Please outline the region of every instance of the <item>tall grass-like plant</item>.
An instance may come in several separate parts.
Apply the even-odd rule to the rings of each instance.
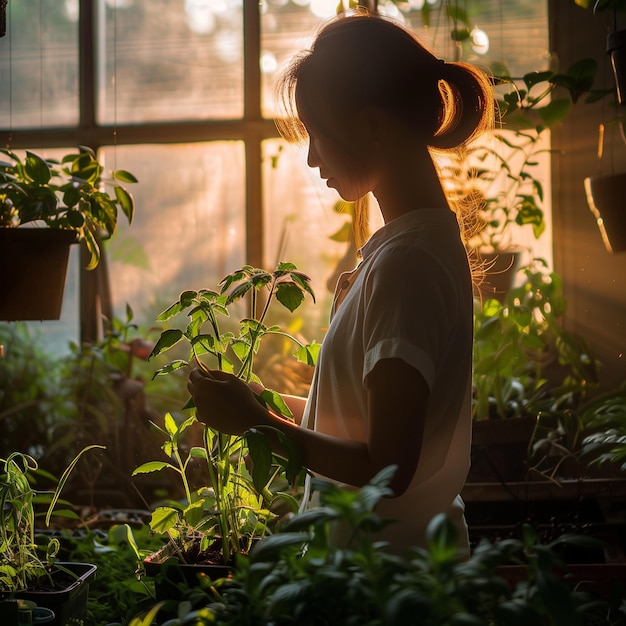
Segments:
[[[180,475],[186,498],[186,504],[159,507],[153,512],[151,525],[154,530],[168,534],[181,553],[186,541],[200,533],[202,551],[221,541],[221,559],[228,564],[235,553],[247,552],[253,540],[267,533],[269,521],[273,518],[270,507],[276,497],[288,500],[292,509],[298,505],[285,491],[277,493],[269,488],[284,470],[288,483],[294,483],[301,467],[298,451],[278,432],[286,454],[284,459],[273,455],[263,434],[254,428],[242,437],[223,434],[210,428],[203,428],[203,446],[194,446],[186,452],[182,444],[186,430],[198,422],[194,414],[179,425],[170,414],[166,414],[163,428],[156,426],[164,436],[163,450],[170,461],[154,461],[143,464],[134,471],[133,475],[164,470]],[[271,305],[276,302],[293,312],[301,305],[307,293],[314,298],[308,277],[290,263],[280,263],[272,273],[248,265],[226,276],[219,284],[219,290],[186,291],[158,317],[158,321],[165,322],[184,312],[190,319],[184,330],[174,328],[163,331],[152,352],[155,357],[182,342],[188,343],[188,359],[175,359],[157,371],[155,376],[169,374],[191,365],[207,370],[214,368],[234,374],[245,382],[262,383],[254,371],[254,361],[263,339],[270,335],[281,335],[295,343],[297,358],[313,365],[319,346],[306,346],[277,326],[267,326],[266,321]],[[245,296],[250,296],[249,316],[241,320],[238,334],[222,331],[220,321],[230,315],[229,307]],[[288,419],[293,416],[278,393],[265,388],[258,396],[259,401]],[[190,461],[199,459],[208,472],[208,485],[196,490],[191,489],[188,477]],[[254,459],[251,473],[245,465],[248,455]],[[190,400],[184,408],[194,408]]]
[[[103,446],[92,445],[86,447],[72,460],[59,480],[55,490],[51,494],[35,490],[31,483],[31,475],[39,469],[37,462],[32,456],[19,452],[13,452],[4,459],[0,459],[1,472],[0,477],[0,592],[15,593],[29,588],[40,579],[48,577],[54,564],[54,559],[59,549],[59,540],[53,537],[49,539],[42,555],[42,548],[36,543],[35,512],[36,503],[49,501],[45,522],[49,526],[51,517],[58,502],[62,490],[76,464],[85,451]],[[56,513],[67,516],[74,515],[69,511],[60,511]]]

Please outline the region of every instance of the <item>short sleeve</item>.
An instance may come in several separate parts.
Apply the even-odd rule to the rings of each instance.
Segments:
[[[432,389],[437,367],[459,314],[459,297],[453,280],[438,260],[418,246],[404,245],[392,245],[383,250],[374,261],[368,275],[364,291],[365,303],[365,314],[363,330],[364,354],[363,382],[379,361],[390,358],[400,358],[419,372]]]

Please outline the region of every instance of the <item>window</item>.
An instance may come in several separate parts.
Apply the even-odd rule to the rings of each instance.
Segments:
[[[7,35],[0,40],[0,140],[14,149],[41,148],[49,154],[84,143],[100,151],[108,167],[128,169],[141,181],[131,188],[137,201],[136,222],[129,228],[120,223],[118,234],[107,244],[107,268],[114,313],[121,316],[129,303],[139,325],[152,326],[157,313],[185,288],[213,287],[222,276],[245,262],[270,267],[279,259],[292,261],[312,277],[319,304],[306,310],[302,330],[308,340],[322,338],[331,294],[326,285],[346,251],[346,244],[332,239],[347,217],[332,210],[338,198],[306,166],[304,148],[284,146],[273,124],[272,80],[284,61],[310,41],[318,27],[335,12],[337,0],[9,0]],[[505,4],[498,0],[462,4],[478,8],[469,14],[474,37],[461,48],[449,36],[450,26],[441,0],[412,0],[404,2],[379,2],[380,10],[409,23],[437,54],[450,60],[458,57],[484,65],[504,61],[513,75],[548,65],[547,5],[541,0]],[[76,280],[95,281],[93,273],[82,272],[75,257],[62,320],[37,326],[49,331],[56,350],[78,335],[80,310],[83,338],[93,338],[99,317],[97,302],[80,303]]]

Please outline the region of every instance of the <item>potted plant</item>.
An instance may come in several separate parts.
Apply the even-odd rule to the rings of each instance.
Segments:
[[[0,161],[0,281],[3,286],[3,297],[0,303],[0,320],[59,319],[70,244],[79,241],[84,242],[90,254],[88,269],[96,268],[100,257],[99,239],[112,236],[116,229],[120,209],[131,223],[135,209],[133,197],[121,183],[135,183],[137,178],[125,170],[114,170],[110,180],[103,178],[104,167],[90,148],[80,147],[78,151],[66,154],[60,162],[29,152],[22,158],[10,149],[1,149],[2,155],[10,161]],[[107,184],[114,188],[111,194],[104,188]],[[40,312],[38,304],[49,305]]]
[[[597,385],[598,364],[584,338],[563,329],[561,323],[567,304],[562,292],[561,279],[557,273],[548,271],[545,261],[536,259],[520,271],[524,278],[521,284],[507,293],[503,302],[475,299],[475,325],[473,391],[473,433],[472,466],[469,480],[473,482],[519,481],[525,478],[540,414],[579,405]]]
[[[50,501],[45,519],[48,525],[61,492],[71,472],[84,452],[102,446],[87,446],[75,457],[59,480],[56,489],[51,495],[36,491],[31,484],[35,472],[40,471],[34,457],[15,451],[0,461],[0,540],[2,548],[0,552],[0,600],[20,599],[29,601],[52,610],[56,616],[52,624],[66,624],[71,619],[84,619],[89,583],[95,575],[96,566],[86,563],[73,563],[58,561],[56,557],[60,544],[58,538],[43,536],[40,543],[35,526],[36,502],[47,497]],[[56,515],[76,515],[69,511],[57,511]]]
[[[256,539],[268,533],[276,516],[271,510],[277,499],[288,502],[291,509],[297,508],[297,501],[285,491],[276,492],[272,487],[280,477],[279,467],[285,467],[286,480],[280,483],[283,488],[293,484],[301,468],[298,453],[284,437],[280,437],[286,451],[286,458],[273,456],[262,433],[254,429],[242,437],[226,435],[200,425],[193,414],[179,425],[169,413],[160,430],[165,439],[163,448],[169,460],[144,463],[134,471],[134,475],[166,469],[177,474],[184,484],[184,503],[157,507],[152,513],[151,528],[169,537],[165,551],[183,562],[190,560],[185,555],[190,547],[201,553],[217,552],[212,560],[221,566],[221,575],[233,564],[234,555],[248,552]],[[277,302],[292,312],[302,303],[307,293],[314,297],[308,278],[291,263],[280,263],[272,273],[246,265],[220,281],[220,291],[206,290],[183,292],[177,300],[157,318],[163,323],[184,312],[191,318],[185,329],[171,328],[163,331],[152,352],[152,357],[171,349],[181,341],[188,345],[188,358],[174,360],[158,370],[155,375],[171,374],[189,366],[212,367],[235,374],[246,382],[261,382],[254,370],[254,360],[263,339],[271,335],[282,336],[295,343],[301,360],[313,365],[319,346],[305,346],[276,326],[265,325],[272,302]],[[229,308],[246,295],[250,295],[250,315],[241,320],[239,334],[221,331],[220,319],[229,316]],[[280,395],[265,388],[258,397],[261,402],[288,419],[292,415]],[[192,489],[187,476],[194,458],[202,464],[208,478],[200,487]],[[193,427],[200,427],[202,445],[190,447],[184,454],[183,435],[191,433]],[[246,462],[248,455],[252,458],[252,471],[248,470]],[[147,559],[148,568],[155,559]]]
[[[541,238],[546,226],[543,209],[544,185],[536,170],[541,156],[551,153],[547,139],[550,129],[564,119],[583,93],[591,93],[597,67],[594,59],[582,59],[563,72],[551,70],[528,72],[520,78],[512,77],[503,65],[494,68],[494,83],[498,101],[499,125],[486,139],[464,148],[456,155],[447,155],[441,166],[444,184],[455,203],[462,205],[468,203],[478,206],[477,219],[468,224],[464,234],[467,244],[483,274],[483,280],[477,287],[477,296],[502,300],[511,285],[522,260],[522,249],[516,241],[516,227],[531,229],[535,239]],[[469,19],[462,10],[455,6],[453,39],[470,38]]]
[[[575,0],[575,4],[586,9],[592,6],[594,14],[604,11],[608,11],[612,12],[613,25],[612,31],[607,34],[606,47],[606,51],[610,58],[616,87],[616,91],[619,104],[626,104],[626,30],[619,28],[617,22],[617,13],[626,10],[626,2],[623,0],[593,0]]]

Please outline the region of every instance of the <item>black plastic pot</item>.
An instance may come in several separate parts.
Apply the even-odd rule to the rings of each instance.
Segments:
[[[0,228],[0,320],[6,321],[60,319],[69,256],[70,245],[76,242],[76,234],[72,231],[47,228]]]
[[[626,196],[626,173],[618,173],[595,176],[586,178],[584,182],[588,205],[595,218],[605,246],[610,253],[614,253],[626,250],[626,209],[623,204]]]
[[[229,577],[232,572],[232,566],[223,564],[201,563],[185,563],[180,560],[174,545],[169,542],[156,552],[148,556],[143,562],[146,575],[154,579],[156,600],[179,599],[186,588],[197,586],[199,577],[203,577],[213,580]]]
[[[95,577],[97,568],[94,564],[84,563],[58,562],[59,566],[72,572],[77,578],[64,588],[56,590],[34,591],[23,591],[16,594],[18,598],[33,601],[37,606],[51,609],[55,615],[54,621],[49,622],[50,626],[62,626],[82,623],[86,616],[87,604],[90,583]]]
[[[497,483],[518,482],[526,479],[528,470],[528,449],[535,429],[536,421],[535,417],[518,417],[514,418],[480,420],[473,423],[472,429],[471,466],[467,481],[473,483]]]

